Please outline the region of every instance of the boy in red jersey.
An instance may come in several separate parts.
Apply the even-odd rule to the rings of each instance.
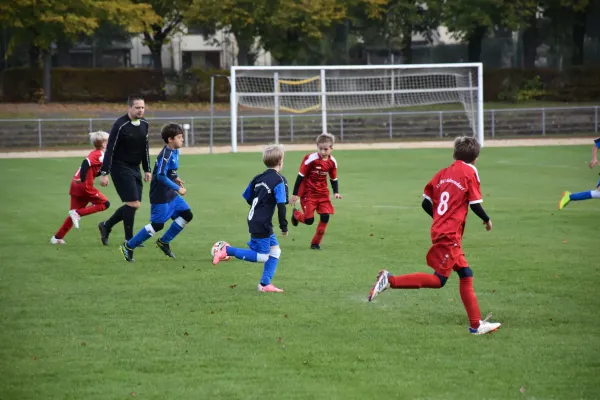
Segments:
[[[79,228],[79,221],[81,217],[106,210],[110,205],[109,201],[99,190],[94,187],[94,180],[99,174],[108,140],[109,134],[103,131],[99,131],[90,133],[90,140],[95,148],[84,160],[72,179],[69,193],[71,197],[69,215],[65,220],[60,228],[50,241],[51,244],[66,244],[64,237],[72,227]],[[88,208],[88,203],[93,203]]]
[[[335,199],[341,199],[337,178],[337,162],[331,154],[335,139],[333,135],[328,133],[322,133],[316,140],[318,152],[308,154],[303,158],[289,203],[294,207],[291,222],[296,227],[299,222],[309,225],[313,225],[315,211],[320,215],[320,221],[311,242],[311,249],[320,250],[320,244],[325,232],[331,214],[334,214],[334,208],[331,202],[329,190],[327,184],[327,177],[329,175]],[[295,204],[299,197],[303,213],[296,209]]]
[[[461,245],[469,204],[472,211],[482,219],[487,231],[492,230],[492,222],[481,206],[482,200],[478,172],[474,165],[480,151],[480,144],[472,137],[458,137],[454,144],[454,162],[450,166],[439,171],[425,187],[422,207],[433,219],[431,234],[432,245],[426,257],[427,264],[434,270],[434,274],[418,273],[394,276],[385,270],[380,271],[377,280],[368,297],[369,301],[388,288],[401,289],[440,288],[444,286],[452,271],[456,271],[460,279],[460,295],[470,322],[470,333],[476,335],[490,333],[499,328],[501,324],[481,320],[480,310],[473,288],[473,274],[465,258]]]

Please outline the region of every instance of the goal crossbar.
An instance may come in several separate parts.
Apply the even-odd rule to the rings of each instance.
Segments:
[[[336,111],[340,112],[389,109],[393,108],[450,103],[462,103],[473,134],[483,147],[483,67],[481,63],[447,63],[440,64],[329,66],[232,66],[230,74],[231,90],[231,135],[232,151],[237,152],[238,106],[273,110],[275,142],[279,143],[279,111],[299,114],[320,109],[322,130],[327,131],[327,112]]]

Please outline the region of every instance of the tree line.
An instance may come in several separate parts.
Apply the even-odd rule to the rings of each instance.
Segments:
[[[7,47],[8,53],[17,46],[28,46],[31,64],[42,61],[58,43],[76,42],[91,36],[106,38],[120,31],[121,35],[141,34],[152,53],[154,68],[161,69],[161,47],[186,26],[198,27],[208,37],[221,29],[233,35],[238,46],[237,62],[241,65],[253,64],[258,46],[270,52],[279,64],[347,64],[349,56],[348,49],[358,42],[390,49],[400,49],[404,62],[410,63],[412,58],[412,35],[417,32],[430,39],[442,24],[458,39],[468,44],[468,61],[479,61],[483,39],[498,29],[522,31],[523,58],[524,68],[534,67],[540,29],[548,25],[554,36],[572,47],[571,65],[583,64],[585,34],[595,34],[588,21],[600,16],[598,0],[443,0],[417,2],[409,0],[9,0],[0,2],[0,24],[11,32]]]

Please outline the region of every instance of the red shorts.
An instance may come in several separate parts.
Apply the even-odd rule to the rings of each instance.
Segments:
[[[304,218],[307,219],[314,218],[315,211],[319,214],[334,214],[334,208],[329,197],[317,198],[307,197],[303,197],[300,199],[300,203],[303,210]]]
[[[71,202],[70,209],[76,209],[84,207],[89,203],[96,204],[102,204],[107,202],[108,200],[99,190],[95,189],[89,190],[85,190],[85,188],[81,188],[84,190],[70,190]]]
[[[426,259],[428,266],[434,269],[435,272],[445,277],[449,277],[452,271],[456,271],[459,269],[468,267],[468,264],[460,244],[454,240],[447,238],[442,238],[433,243],[427,254]]]

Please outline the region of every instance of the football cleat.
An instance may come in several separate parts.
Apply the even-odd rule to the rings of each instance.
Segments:
[[[174,259],[176,258],[175,254],[171,251],[169,243],[167,243],[163,242],[160,238],[156,241],[156,247],[157,247],[162,250],[163,253],[167,256]]]
[[[74,227],[78,229],[79,227],[79,222],[81,218],[81,217],[77,212],[76,210],[70,210],[69,213],[69,215],[73,223]]]
[[[299,221],[296,219],[294,215],[296,211],[299,211],[294,207],[292,210],[291,222],[293,226],[298,226]]]
[[[53,244],[66,244],[66,243],[62,238],[60,239],[54,236],[50,239],[50,243]]]
[[[214,253],[213,254],[213,265],[215,265],[219,263],[221,261],[229,260],[226,249],[229,245],[230,246],[227,242],[221,241],[222,242],[218,242],[218,247],[213,246]]]
[[[272,284],[271,284],[264,286],[260,284],[258,284],[257,288],[258,292],[283,292],[283,290],[276,287]]]
[[[493,322],[489,322],[488,319],[492,316],[491,312],[485,319],[480,321],[480,324],[478,328],[469,328],[469,332],[473,335],[481,335],[491,333],[497,330],[501,325],[501,323]]]
[[[311,247],[310,248],[314,250],[321,250],[321,248],[319,244],[311,244]]]
[[[121,252],[123,255],[126,261],[130,262],[134,262],[135,261],[133,257],[133,249],[132,249],[127,246],[127,242],[123,242],[125,243],[119,247]]]
[[[105,222],[101,222],[98,224],[98,228],[101,236],[100,237],[101,241],[103,245],[108,245],[108,240],[111,230],[109,229],[105,226]]]
[[[567,191],[563,192],[562,196],[559,202],[558,209],[561,210],[567,205],[569,205],[571,192]]]
[[[387,270],[381,270],[378,275],[376,282],[373,287],[368,296],[368,301],[370,302],[378,295],[390,287],[388,278],[390,274]]]

